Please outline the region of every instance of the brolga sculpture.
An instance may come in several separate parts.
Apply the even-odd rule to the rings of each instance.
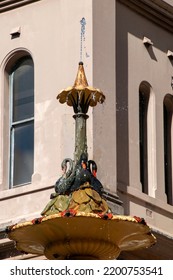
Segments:
[[[61,91],[57,97],[60,103],[65,103],[69,106],[73,106],[75,123],[75,144],[74,159],[67,158],[63,160],[61,165],[62,171],[62,175],[55,184],[54,191],[51,195],[50,200],[43,210],[40,217],[36,218],[31,221],[21,223],[7,227],[8,237],[16,242],[16,248],[23,252],[41,255],[45,255],[47,259],[59,260],[70,259],[95,259],[99,260],[108,259],[116,259],[122,250],[134,250],[149,247],[157,242],[150,229],[143,218],[118,215],[113,214],[104,196],[103,187],[97,176],[97,164],[92,160],[88,159],[86,129],[87,113],[90,106],[93,107],[100,103],[104,103],[105,97],[101,90],[89,86],[84,71],[83,63],[80,62],[75,82],[73,86]]]

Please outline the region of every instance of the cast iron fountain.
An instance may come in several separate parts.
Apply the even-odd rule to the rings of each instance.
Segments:
[[[69,87],[58,94],[57,99],[61,102],[73,107],[75,123],[75,146],[74,159],[67,158],[62,161],[62,175],[55,184],[55,192],[51,194],[50,201],[43,210],[40,217],[29,221],[7,227],[8,237],[16,242],[16,248],[21,251],[34,254],[44,255],[49,259],[57,260],[70,259],[116,259],[122,250],[132,250],[149,247],[155,244],[156,240],[143,218],[118,215],[114,215],[108,205],[104,197],[103,188],[102,184],[97,178],[97,166],[94,161],[88,159],[87,147],[86,126],[87,114],[89,106],[94,107],[99,103],[103,103],[105,99],[104,94],[98,89],[88,86],[82,61],[80,62],[75,82],[73,87]]]

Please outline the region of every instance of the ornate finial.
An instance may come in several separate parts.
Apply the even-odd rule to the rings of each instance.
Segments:
[[[78,70],[74,85],[63,90],[58,94],[57,99],[59,99],[59,102],[63,104],[63,103],[67,103],[68,106],[73,106],[74,111],[76,114],[80,112],[86,114],[88,110],[89,106],[93,107],[97,105],[98,102],[103,103],[105,99],[105,97],[101,90],[98,90],[100,89],[89,86],[87,81],[84,69],[83,62],[79,62]]]
[[[74,88],[81,89],[85,89],[83,88],[88,87],[88,83],[86,77],[83,65],[83,62],[79,62],[79,65],[77,74],[76,79],[74,84]]]

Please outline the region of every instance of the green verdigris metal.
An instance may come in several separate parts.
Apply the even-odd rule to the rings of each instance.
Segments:
[[[75,146],[74,159],[75,163],[79,162],[82,154],[84,154],[88,156],[87,151],[87,145],[86,128],[86,121],[88,117],[89,116],[83,113],[78,113],[73,116],[75,120]]]

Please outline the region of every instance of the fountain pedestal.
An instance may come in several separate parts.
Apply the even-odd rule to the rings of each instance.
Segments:
[[[86,132],[86,127],[87,113],[89,106],[94,107],[98,103],[103,103],[105,99],[104,94],[98,89],[88,86],[82,62],[80,62],[75,82],[73,87],[69,87],[58,94],[57,98],[59,101],[73,107],[75,115],[75,145],[74,160],[68,158],[63,160],[62,165],[62,175],[55,184],[55,192],[51,194],[51,199],[42,212],[42,217],[36,218],[31,221],[11,226],[7,228],[8,237],[12,240],[15,240],[17,249],[23,252],[44,255],[49,259],[58,260],[70,259],[87,260],[91,259],[95,260],[116,259],[122,250],[135,250],[141,248],[146,248],[155,244],[156,240],[143,218],[118,215],[114,215],[105,198],[110,196],[104,192],[103,186],[97,178],[97,164],[92,160],[88,160]]]

